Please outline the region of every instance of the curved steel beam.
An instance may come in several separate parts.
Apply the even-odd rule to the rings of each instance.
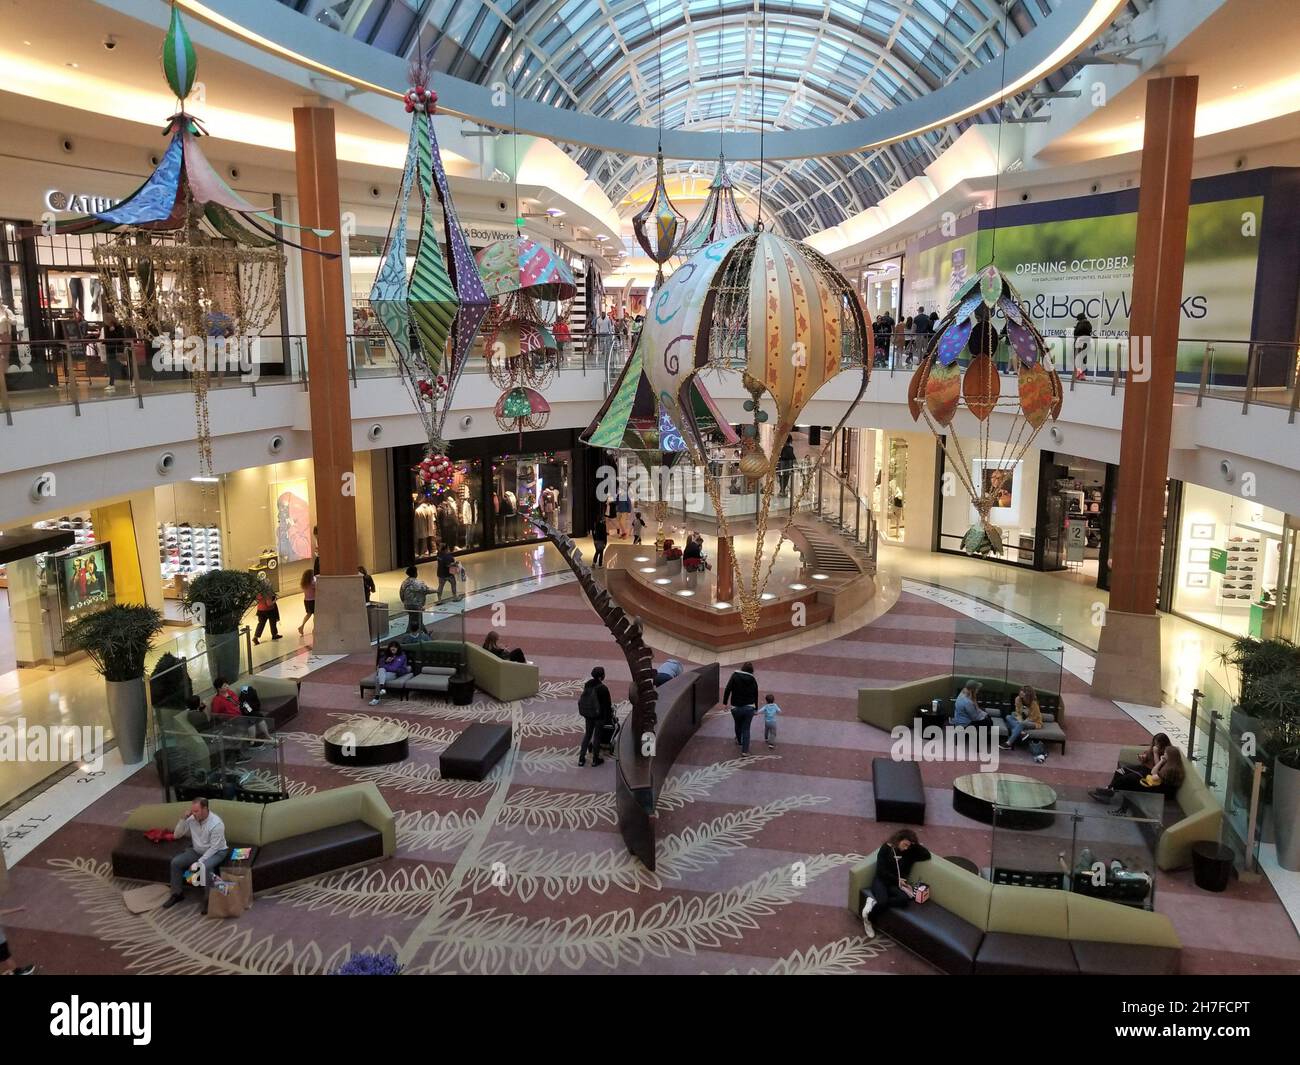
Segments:
[[[1079,54],[1109,22],[1124,0],[1062,0],[1061,6],[1028,35],[1003,53],[1003,63],[987,63],[924,96],[876,115],[837,125],[767,134],[761,154],[770,159],[841,155],[902,140],[975,114],[1041,80]],[[406,87],[406,61],[366,45],[304,17],[287,6],[262,0],[175,0],[184,11],[242,41],[335,80],[394,99],[401,99]],[[563,142],[600,147],[635,155],[654,155],[659,131],[600,119],[582,113],[521,100],[507,109],[495,104],[492,88],[444,76],[436,80],[441,111],[499,127],[506,116],[517,116],[518,130]],[[663,134],[663,154],[673,158],[711,158],[717,154],[718,135],[670,129]],[[721,135],[723,150],[731,160],[753,160],[761,157],[758,135],[726,132]],[[404,125],[404,115],[394,109],[392,125]]]

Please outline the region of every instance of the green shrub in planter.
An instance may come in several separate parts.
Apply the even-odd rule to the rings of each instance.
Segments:
[[[255,574],[242,570],[220,569],[200,574],[190,583],[184,599],[185,606],[191,617],[200,623],[208,634],[217,635],[237,632],[244,615],[254,606],[262,585],[261,579]]]
[[[144,678],[145,658],[153,639],[163,630],[163,615],[156,609],[148,606],[112,605],[81,618],[70,627],[66,635],[70,645],[86,652],[106,681],[106,703],[123,764],[135,764],[142,760],[147,723],[147,715]]]
[[[127,681],[144,677],[145,658],[154,638],[164,629],[163,614],[152,606],[112,605],[84,616],[71,626],[65,635],[70,645],[86,652],[102,676],[108,681]]]

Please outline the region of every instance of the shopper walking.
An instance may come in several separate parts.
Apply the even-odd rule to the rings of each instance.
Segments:
[[[300,583],[304,598],[304,618],[298,629],[299,634],[303,635],[308,620],[312,619],[315,611],[316,575],[313,571],[309,570],[303,573]]]
[[[603,559],[608,540],[608,529],[604,518],[599,516],[593,526],[592,533],[593,545],[595,550],[593,560],[593,567],[603,567]]]
[[[444,542],[436,556],[438,584],[437,591],[437,602],[442,604],[444,587],[450,581],[452,600],[459,598],[457,583],[456,571],[458,564],[448,545]]]
[[[420,579],[417,568],[413,565],[408,567],[405,572],[406,576],[399,588],[399,598],[403,607],[408,613],[408,634],[423,630],[423,614],[428,595],[432,592],[430,586]]]
[[[280,618],[276,595],[265,575],[263,574],[261,587],[256,602],[257,623],[253,638],[253,644],[258,644],[265,627],[269,624],[272,640],[278,640],[282,638],[278,630],[278,625]]]
[[[585,724],[578,765],[585,766],[587,753],[590,748],[593,756],[592,767],[601,765],[603,760],[600,756],[600,743],[603,730],[609,729],[614,723],[613,705],[609,690],[604,683],[605,673],[603,667],[598,666],[593,668],[578,701],[578,710]]]
[[[369,603],[376,592],[376,584],[373,577],[370,575],[364,566],[358,566],[357,570],[363,579],[363,584],[366,602]]]
[[[745,757],[749,754],[751,724],[757,709],[758,693],[757,679],[754,675],[752,663],[746,661],[738,672],[733,673],[726,686],[723,697],[723,705],[730,705],[735,727],[736,741]]]

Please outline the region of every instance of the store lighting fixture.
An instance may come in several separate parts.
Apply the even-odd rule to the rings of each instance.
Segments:
[[[767,601],[773,600],[776,598],[775,594],[768,592],[763,592],[760,597],[762,600]]]
[[[198,483],[219,483],[219,478],[215,476],[194,476],[190,478],[190,481]]]
[[[652,566],[641,567],[641,572],[649,574],[655,572],[656,568]],[[646,561],[641,559],[636,560],[639,561]]]
[[[638,563],[646,563],[650,561],[650,558],[647,556],[637,556],[632,560]]]
[[[677,595],[684,597],[689,597],[694,596],[695,592],[689,589],[682,589],[677,592]]]
[[[794,583],[789,586],[792,590],[798,591],[802,591],[807,589],[809,587],[805,584],[801,583]]]
[[[563,217],[566,213],[563,209],[554,207],[546,208],[546,214],[553,218]]]
[[[731,609],[732,605],[731,603],[723,601],[713,603],[714,609],[722,610]]]

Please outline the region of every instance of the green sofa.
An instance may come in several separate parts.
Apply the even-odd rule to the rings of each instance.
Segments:
[[[980,703],[995,716],[1000,716],[1004,705],[1008,710],[1019,687],[1000,679],[940,674],[893,686],[861,688],[858,692],[858,718],[889,733],[899,726],[911,727],[921,706],[930,706],[935,699],[946,700],[954,698],[967,678],[978,680],[982,683]],[[1063,727],[1065,715],[1063,696],[1039,693],[1039,701],[1044,715],[1045,727],[1032,733],[1033,737],[1047,743],[1058,745],[1064,754],[1067,738]],[[999,723],[1000,733],[1005,737],[1008,731],[1005,724]]]
[[[438,670],[457,668],[464,662],[477,687],[501,702],[517,701],[537,695],[540,683],[539,667],[530,662],[521,663],[501,659],[475,644],[469,642],[398,638],[397,642],[412,662]],[[370,674],[359,683],[362,694],[375,687],[375,674]],[[428,690],[445,691],[447,687],[445,683],[429,685]],[[407,684],[407,690],[420,690],[419,684]],[[402,690],[402,685],[393,685],[395,690]]]
[[[874,916],[872,925],[921,957],[951,974],[1020,974],[1169,975],[1177,972],[1182,944],[1167,916],[1062,890],[995,885],[937,856],[914,866],[910,879],[930,885],[930,899],[924,904],[888,909]],[[863,892],[869,888],[875,871],[875,856],[850,870],[847,902],[855,917],[861,915]]]
[[[252,866],[253,890],[260,891],[278,888],[330,872],[391,857],[396,851],[395,816],[374,783],[360,783],[266,804],[211,800],[210,809],[224,820],[229,845],[258,847]],[[143,834],[151,829],[172,829],[191,806],[190,802],[151,804],[137,808],[127,818],[122,836],[112,855],[114,876],[166,883],[171,857],[188,846],[188,840],[150,844]]]
[[[1199,841],[1219,842],[1221,833],[1223,809],[1193,767],[1189,767],[1185,780],[1174,796],[1183,815],[1183,819],[1164,829],[1155,847],[1155,858],[1158,868],[1163,871],[1177,870],[1191,866],[1191,847]],[[1121,749],[1119,756],[1120,764],[1136,765],[1144,747],[1129,746]]]

